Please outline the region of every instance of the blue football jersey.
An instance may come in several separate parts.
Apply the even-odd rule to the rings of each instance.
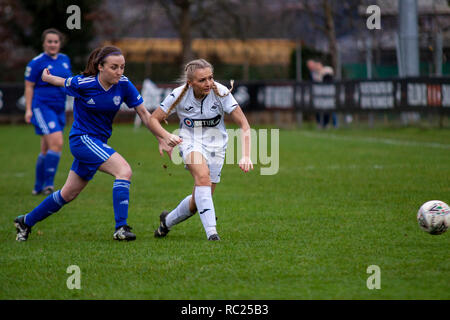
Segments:
[[[44,69],[48,68],[51,74],[57,76],[65,78],[72,76],[71,69],[71,65],[69,57],[65,54],[59,53],[55,60],[46,53],[42,53],[33,59],[32,59],[27,66],[25,72],[25,80],[35,83],[34,89],[33,100],[38,100],[41,102],[48,102],[54,105],[60,105],[64,110],[66,97],[65,88],[54,86],[46,82],[42,81],[41,76]]]
[[[123,102],[130,108],[136,107],[143,103],[143,99],[133,84],[124,76],[121,77],[118,83],[106,90],[101,85],[98,80],[98,75],[85,77],[80,75],[65,79],[65,87],[68,94],[75,97],[74,102],[74,120],[69,137],[77,135],[89,134],[106,142],[112,134],[112,125],[114,118]]]

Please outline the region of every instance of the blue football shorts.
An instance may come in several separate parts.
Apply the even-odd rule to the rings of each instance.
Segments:
[[[116,152],[113,148],[109,146],[106,142],[94,137],[87,135],[80,135],[76,136],[69,137],[69,143],[71,152],[74,157],[74,160],[71,169],[82,178],[86,180],[91,180],[101,165],[110,158],[110,156]]]
[[[53,108],[41,102],[37,101],[33,101],[32,110],[32,114],[31,122],[35,128],[35,133],[38,135],[46,135],[63,130],[65,126],[66,120],[65,113],[65,109],[63,108],[59,111],[54,111],[60,108]]]

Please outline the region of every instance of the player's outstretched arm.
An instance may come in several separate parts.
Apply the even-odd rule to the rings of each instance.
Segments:
[[[168,132],[161,126],[160,122],[164,119],[165,115],[163,111],[159,108],[154,111],[152,115],[149,113],[143,104],[135,108],[139,116],[146,127],[154,134],[157,139],[159,143],[159,149],[160,155],[163,155],[163,151],[166,151],[170,158],[173,149],[176,145],[182,142],[181,138]]]
[[[251,151],[251,135],[250,126],[240,106],[238,106],[230,113],[231,117],[236,124],[240,127],[241,131],[242,157],[239,162],[239,166],[243,172],[247,172],[253,169],[253,164],[250,157]]]
[[[50,73],[49,69],[45,68],[43,71],[42,75],[41,77],[43,81],[55,86],[64,87],[65,79],[65,78],[60,77],[52,75]]]

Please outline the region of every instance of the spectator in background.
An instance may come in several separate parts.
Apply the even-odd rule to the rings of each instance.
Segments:
[[[329,83],[333,81],[334,73],[333,68],[329,66],[323,66],[322,62],[311,59],[307,60],[307,66],[310,72],[311,80],[317,82]],[[320,128],[326,128],[329,122],[330,118],[330,114],[322,111],[316,113],[316,122]],[[331,114],[333,121],[333,126],[337,128],[337,118],[334,112]]]
[[[334,71],[332,67],[330,66],[322,66],[321,70],[320,71],[322,78],[322,82],[325,83],[332,83],[334,78]],[[324,129],[328,125],[330,118],[330,114],[328,113],[324,113],[323,124]],[[331,113],[332,120],[332,124],[334,128],[337,128],[337,116],[335,112]]]
[[[66,96],[64,88],[58,87],[43,81],[41,78],[42,73],[45,68],[49,69],[54,75],[66,78],[71,76],[71,65],[69,57],[59,52],[63,42],[63,37],[62,33],[55,29],[51,28],[44,31],[42,35],[43,47],[43,52],[31,60],[26,68],[25,75],[25,98],[26,104],[25,121],[34,125],[36,134],[41,136],[40,143],[40,153],[37,158],[35,172],[35,184],[31,194],[37,195],[42,193],[46,195],[51,194],[54,190],[54,179],[60,159],[63,143],[63,131],[65,124],[65,108]]]

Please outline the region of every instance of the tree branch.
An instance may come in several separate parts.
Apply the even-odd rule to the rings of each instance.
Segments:
[[[168,18],[176,30],[179,30],[180,26],[179,20],[172,12],[171,7],[169,1],[163,0],[158,0],[159,4],[162,6],[165,11]]]

